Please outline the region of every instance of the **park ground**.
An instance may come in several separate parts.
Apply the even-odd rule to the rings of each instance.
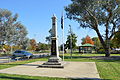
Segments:
[[[104,57],[104,54],[81,54],[83,55],[76,53],[75,52],[72,56],[72,58],[71,60],[70,54],[65,54],[65,61],[69,61],[84,62],[95,62],[99,73],[101,79],[104,80],[120,80],[120,54],[111,54],[111,57],[107,57],[109,58]],[[79,80],[81,79],[76,79],[60,78],[56,78],[46,77],[30,76],[20,75],[4,74],[0,73],[0,80]],[[15,66],[24,64],[33,62],[38,61],[47,61],[49,57],[45,58],[33,59],[23,61],[19,61],[7,63],[1,63],[0,65],[0,69],[3,69]],[[61,55],[60,55],[61,57],[63,56]]]

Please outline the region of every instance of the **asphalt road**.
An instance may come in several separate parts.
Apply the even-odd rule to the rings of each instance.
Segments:
[[[0,57],[0,63],[8,63],[10,60],[9,56],[3,56],[5,57]]]
[[[10,56],[3,56],[5,57],[0,57],[0,63],[4,63],[13,62],[19,60],[27,60],[25,59],[19,58],[15,59],[11,59]],[[34,54],[34,57],[32,58],[40,58],[49,56],[51,54],[45,53],[42,53],[38,54]]]

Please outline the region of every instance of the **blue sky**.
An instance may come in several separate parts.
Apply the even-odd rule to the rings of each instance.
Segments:
[[[41,42],[46,43],[45,41],[45,37],[49,35],[48,31],[50,31],[48,30],[52,27],[51,18],[54,13],[56,15],[58,19],[57,20],[59,21],[57,21],[59,41],[59,46],[62,42],[62,30],[60,26],[60,20],[62,12],[63,10],[65,15],[64,6],[66,6],[72,2],[69,0],[0,0],[1,4],[0,3],[0,8],[6,9],[10,10],[13,14],[18,13],[19,15],[18,21],[19,21],[24,25],[26,26],[28,32],[28,36],[30,39],[35,38],[37,42]],[[80,45],[81,41],[81,38],[85,37],[86,35],[90,35],[88,36],[92,37],[96,36],[96,34],[93,30],[89,29],[85,29],[79,28],[79,24],[77,22],[69,20],[70,19],[65,19],[65,39],[64,43],[65,42],[68,34],[69,26],[70,25],[71,25],[74,33],[78,36],[77,41],[78,39],[77,45]]]

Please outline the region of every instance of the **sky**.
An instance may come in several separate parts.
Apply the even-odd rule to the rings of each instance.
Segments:
[[[72,30],[77,36],[77,45],[81,45],[81,40],[82,38],[87,36],[88,34],[90,37],[94,37],[97,36],[95,32],[91,29],[86,29],[80,28],[78,23],[72,20],[67,19],[65,14],[66,14],[64,10],[64,7],[70,4],[71,2],[71,0],[0,0],[1,4],[0,3],[0,8],[5,9],[6,9],[10,10],[13,14],[18,13],[19,15],[18,21],[20,21],[26,28],[28,32],[27,38],[28,36],[30,39],[34,38],[37,42],[48,43],[45,41],[45,37],[49,35],[49,32],[48,32],[52,27],[52,21],[51,16],[52,18],[53,14],[55,14],[57,18],[58,35],[59,40],[58,41],[59,45],[62,44],[62,37],[61,20],[60,22],[62,13],[63,11],[65,18],[64,22],[65,26],[64,24],[65,32],[65,38],[64,43],[65,43],[67,38],[69,27],[70,24],[72,29]]]

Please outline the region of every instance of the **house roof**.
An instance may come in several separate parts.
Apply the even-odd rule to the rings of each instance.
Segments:
[[[93,47],[94,45],[86,43],[86,44],[81,45],[80,47]]]

